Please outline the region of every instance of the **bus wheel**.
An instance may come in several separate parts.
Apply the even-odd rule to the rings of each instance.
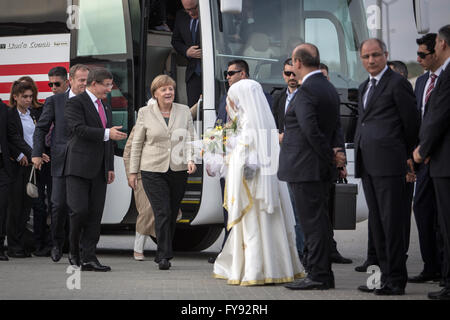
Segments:
[[[174,237],[173,246],[174,251],[201,251],[211,246],[218,238],[222,232],[224,226],[220,225],[209,225],[193,226],[189,225],[177,224],[175,233]],[[156,243],[156,238],[151,237],[154,242]]]

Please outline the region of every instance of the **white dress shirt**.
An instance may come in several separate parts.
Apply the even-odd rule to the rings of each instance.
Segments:
[[[365,93],[363,97],[363,101],[364,103],[363,105],[365,108],[366,104],[367,96],[369,92],[371,85],[371,81],[374,77],[376,80],[376,84],[377,86],[379,82],[386,71],[387,71],[388,67],[387,64],[384,68],[378,75],[374,76],[370,76],[368,84],[368,86]]]
[[[25,114],[21,113],[18,108],[17,111],[19,115],[23,129],[23,137],[26,143],[32,148],[33,148],[33,136],[35,129],[35,125],[34,121],[31,116],[30,110],[28,108]],[[24,153],[21,153],[16,160],[19,161],[24,157]],[[29,161],[32,159],[28,159]]]

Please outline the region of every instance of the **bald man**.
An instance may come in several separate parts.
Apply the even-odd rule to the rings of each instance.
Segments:
[[[339,108],[340,102],[337,91],[333,86],[323,75],[319,68],[320,56],[318,49],[314,45],[305,43],[295,48],[292,55],[293,71],[302,81],[302,85],[288,107],[285,116],[285,130],[280,152],[278,176],[280,180],[288,182],[294,196],[296,209],[305,237],[305,245],[308,251],[308,276],[304,279],[284,286],[292,290],[308,290],[319,289],[323,290],[334,288],[334,277],[331,267],[331,254],[332,228],[328,212],[328,200],[333,174],[336,169],[336,157],[332,146],[336,146],[336,137],[343,134],[340,128]]]

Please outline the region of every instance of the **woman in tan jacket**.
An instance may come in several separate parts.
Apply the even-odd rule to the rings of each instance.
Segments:
[[[130,163],[130,171],[128,179],[129,184],[134,190],[137,185],[137,174],[141,172],[143,187],[154,211],[157,246],[155,261],[159,266],[159,270],[168,270],[171,265],[169,260],[173,258],[172,242],[175,230],[175,224],[181,201],[184,195],[187,179],[187,175],[196,172],[196,166],[194,162],[193,148],[190,143],[194,138],[194,128],[191,114],[188,107],[174,102],[176,82],[166,74],[155,77],[151,85],[151,93],[154,98],[149,101],[148,105],[140,109],[135,127],[131,150]]]

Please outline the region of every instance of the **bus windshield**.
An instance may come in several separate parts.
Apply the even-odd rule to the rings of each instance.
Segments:
[[[221,13],[217,1],[213,1],[212,9],[214,40],[216,81],[225,81],[223,73],[226,69],[228,61],[235,59],[243,59],[248,62],[250,69],[250,77],[260,82],[266,90],[270,90],[274,87],[281,87],[285,86],[282,76],[283,62],[290,57],[294,47],[300,43],[307,42],[315,44],[319,49],[321,57],[321,61],[329,67],[330,79],[337,89],[355,89],[364,78],[366,74],[359,60],[358,46],[361,41],[368,38],[368,33],[364,8],[362,0],[282,0],[278,1],[268,0],[243,0],[242,12],[238,14]]]

